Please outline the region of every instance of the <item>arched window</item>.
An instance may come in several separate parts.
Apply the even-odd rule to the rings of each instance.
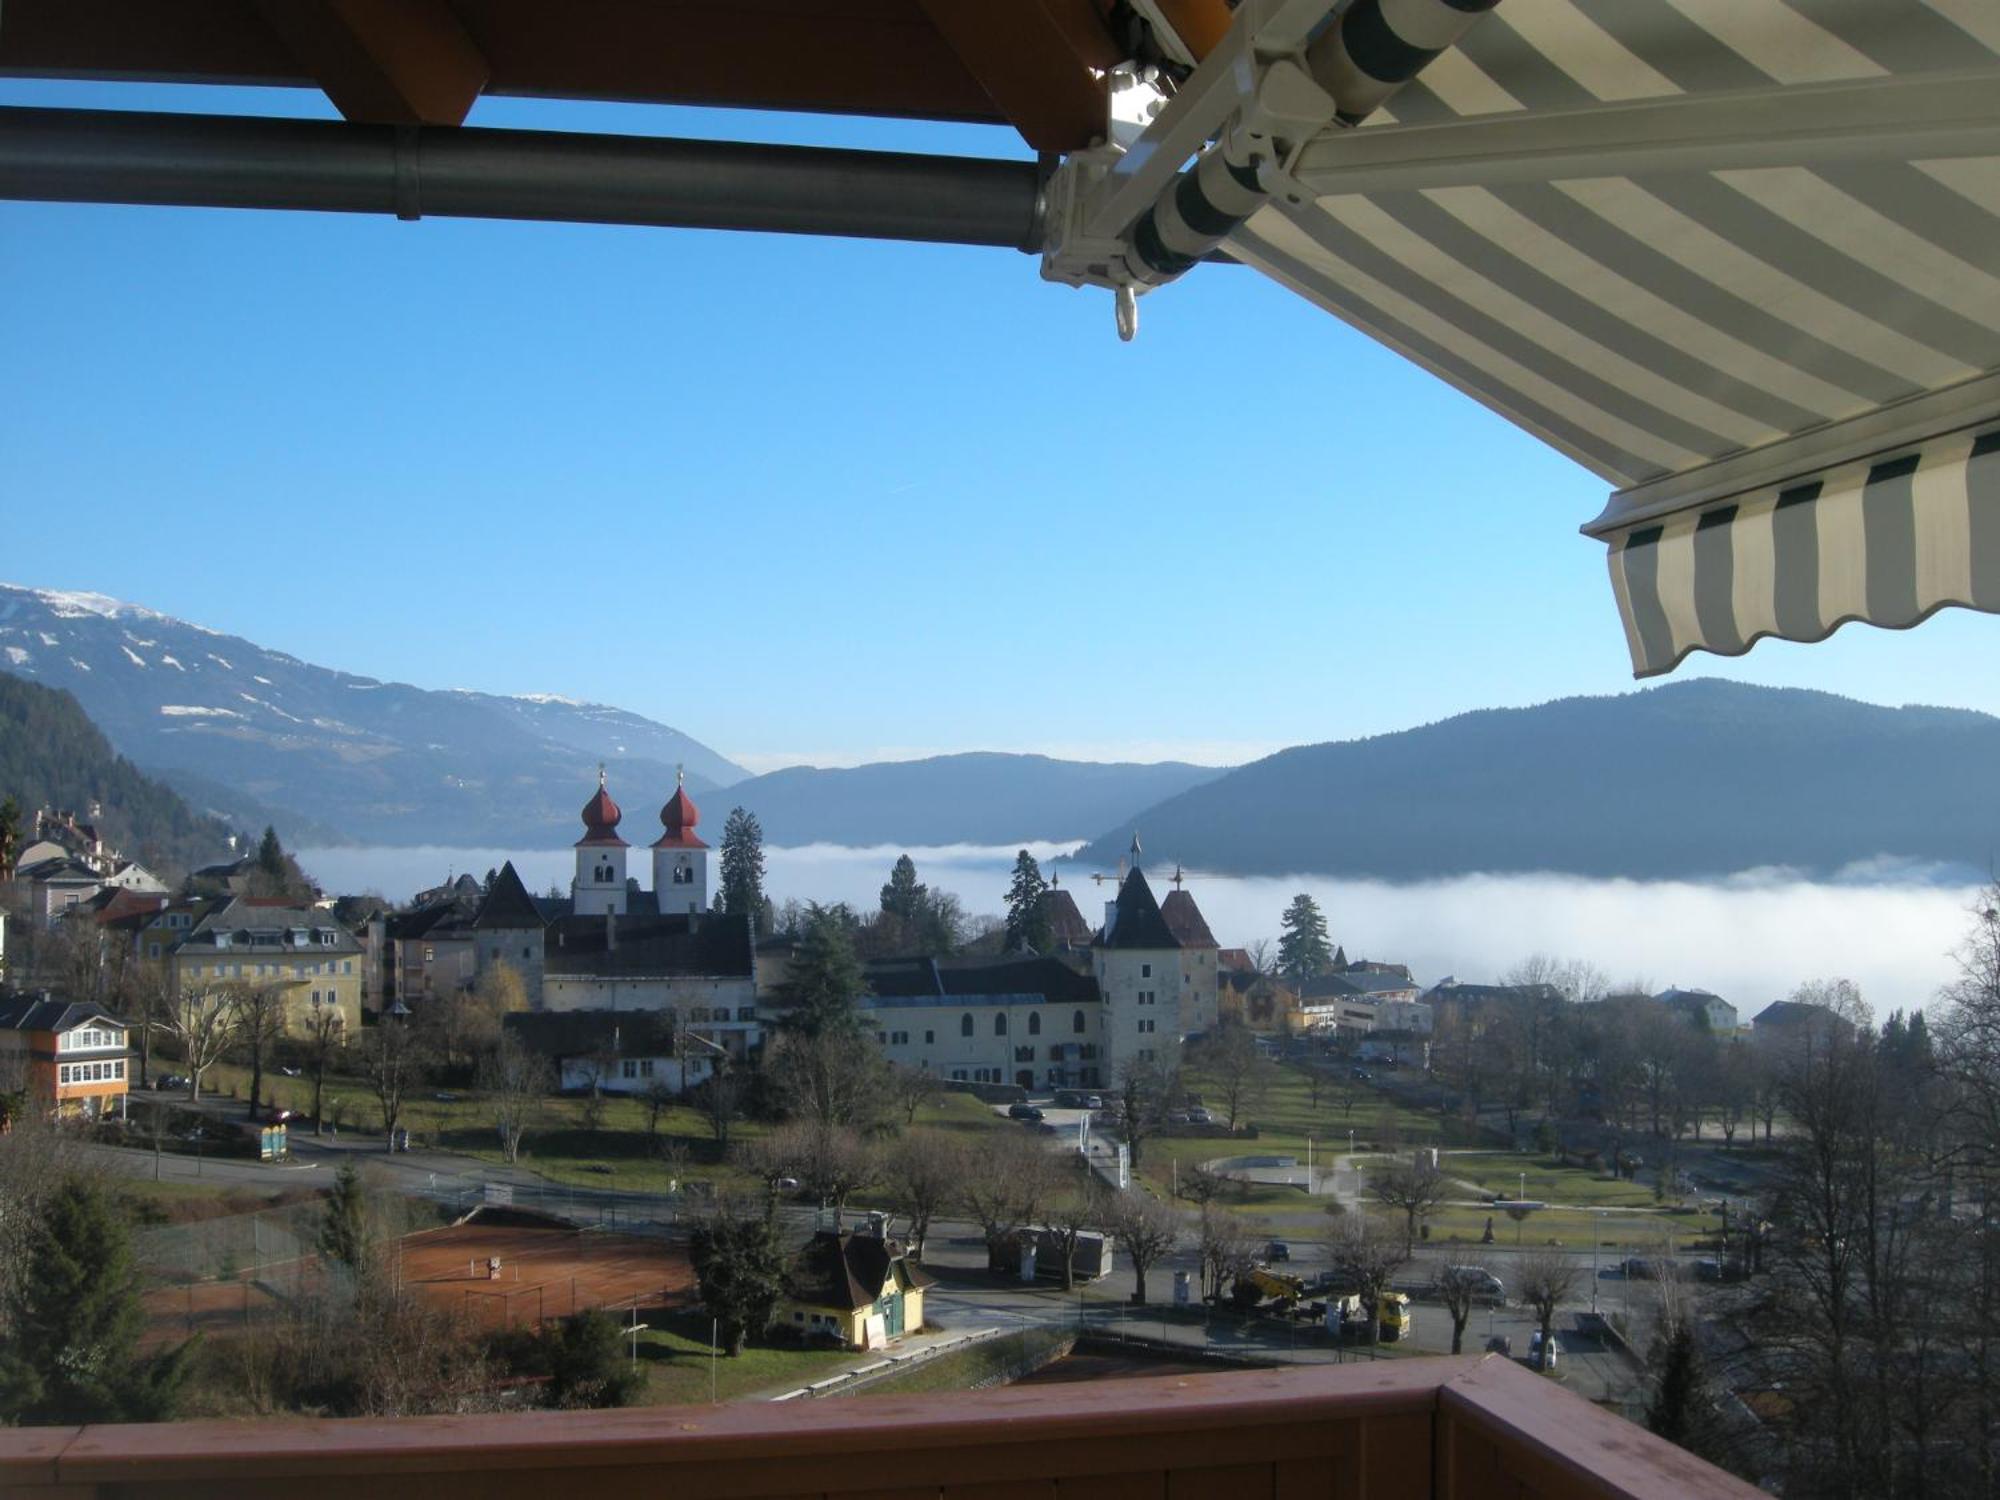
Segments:
[[[1039,1014],[1031,1012],[1028,1018],[1028,1034],[1033,1036],[1041,1034],[1041,1023]]]
[[[1086,1027],[1084,1012],[1079,1009],[1073,1013],[1073,1033],[1078,1034],[1084,1034]]]
[[[971,1014],[967,1013],[962,1016],[961,1023],[961,1036],[966,1037],[974,1036],[974,1021]]]
[[[1005,1013],[998,1013],[994,1019],[994,1035],[998,1037],[1007,1035],[1007,1018]]]

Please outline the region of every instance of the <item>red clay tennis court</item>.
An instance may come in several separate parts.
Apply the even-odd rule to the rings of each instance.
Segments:
[[[484,1213],[469,1222],[407,1236],[400,1242],[401,1272],[405,1284],[437,1300],[453,1303],[484,1326],[527,1324],[593,1308],[624,1309],[678,1304],[686,1299],[695,1279],[683,1247],[635,1236],[549,1224],[485,1220]]]

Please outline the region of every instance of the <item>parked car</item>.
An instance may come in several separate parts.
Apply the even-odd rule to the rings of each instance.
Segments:
[[[1528,1356],[1529,1367],[1539,1370],[1553,1371],[1557,1368],[1561,1352],[1559,1341],[1553,1336],[1549,1337],[1544,1348],[1543,1333],[1538,1329],[1531,1334]]]
[[[1045,1111],[1035,1106],[1022,1102],[1011,1105],[1008,1110],[1009,1117],[1016,1120],[1031,1122],[1041,1122],[1045,1117]]]
[[[1646,1280],[1658,1279],[1668,1267],[1665,1263],[1640,1257],[1630,1257],[1623,1262],[1621,1268],[1626,1278]]]
[[[1185,1110],[1169,1111],[1165,1117],[1165,1122],[1170,1125],[1186,1125],[1192,1123],[1192,1114]]]
[[[1495,1335],[1488,1338],[1485,1347],[1485,1352],[1498,1354],[1507,1357],[1511,1357],[1511,1337],[1506,1335]]]
[[[1100,1110],[1104,1108],[1104,1102],[1101,1096],[1097,1094],[1090,1094],[1085,1097],[1082,1107],[1089,1110]]]
[[[1264,1248],[1264,1259],[1268,1262],[1288,1262],[1292,1259],[1288,1243],[1281,1240],[1271,1240]]]
[[[1204,1108],[1193,1108],[1188,1111],[1189,1122],[1194,1124],[1209,1125],[1216,1123],[1211,1112]]]
[[[157,1091],[165,1091],[185,1089],[190,1086],[190,1079],[183,1075],[169,1074],[156,1077],[152,1084],[152,1088]]]
[[[1449,1273],[1456,1279],[1472,1283],[1474,1301],[1497,1306],[1506,1306],[1506,1297],[1504,1283],[1497,1275],[1482,1267],[1472,1266],[1454,1266],[1449,1268]]]
[[[452,1104],[458,1102],[458,1096],[452,1093],[443,1091],[434,1093],[433,1098],[435,1102],[443,1104]]]
[[[1351,1070],[1350,1077],[1356,1080],[1367,1081],[1371,1079],[1372,1075],[1369,1070],[1360,1067],[1356,1067]]]

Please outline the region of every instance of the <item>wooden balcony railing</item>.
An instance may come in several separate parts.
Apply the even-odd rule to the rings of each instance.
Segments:
[[[1414,1500],[1414,1496],[1464,1500],[1737,1500],[1759,1492],[1506,1360],[1472,1358],[1398,1359],[1331,1367],[1042,1385],[945,1396],[390,1420],[227,1422],[0,1430],[0,1496],[24,1500],[510,1500],[520,1497],[881,1497],[885,1500],[1200,1500]]]

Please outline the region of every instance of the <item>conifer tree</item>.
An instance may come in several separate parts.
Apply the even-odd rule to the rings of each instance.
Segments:
[[[191,1344],[148,1359],[140,1358],[137,1345],[145,1323],[127,1225],[107,1190],[89,1177],[73,1176],[59,1184],[40,1205],[36,1223],[26,1242],[22,1272],[8,1281],[8,1303],[0,1313],[8,1337],[0,1343],[0,1422],[28,1425],[160,1420],[173,1415]]]
[[[724,825],[720,859],[720,893],[722,910],[729,915],[746,915],[756,925],[762,912],[764,901],[763,881],[765,870],[761,827],[755,815],[740,806],[732,809]]]
[[[845,909],[809,904],[804,930],[782,992],[790,1007],[782,1024],[787,1030],[813,1037],[858,1031],[860,1024],[856,1003],[866,991],[866,980],[848,928]]]
[[[1037,862],[1026,848],[1018,853],[1006,899],[1007,907],[1005,938],[1009,951],[1023,947],[1041,953],[1051,945],[1051,933],[1046,901],[1048,887]]]
[[[342,1162],[329,1195],[320,1232],[320,1250],[331,1258],[356,1271],[361,1270],[367,1247],[367,1210],[360,1175],[350,1156]]]
[[[1317,904],[1309,894],[1302,892],[1295,896],[1281,918],[1282,931],[1278,952],[1278,969],[1285,978],[1296,984],[1324,973],[1333,965],[1325,919]]]
[[[927,887],[917,879],[917,871],[912,859],[906,852],[895,863],[889,880],[880,890],[880,907],[882,912],[894,918],[906,928],[920,920],[926,908],[928,897]]]

